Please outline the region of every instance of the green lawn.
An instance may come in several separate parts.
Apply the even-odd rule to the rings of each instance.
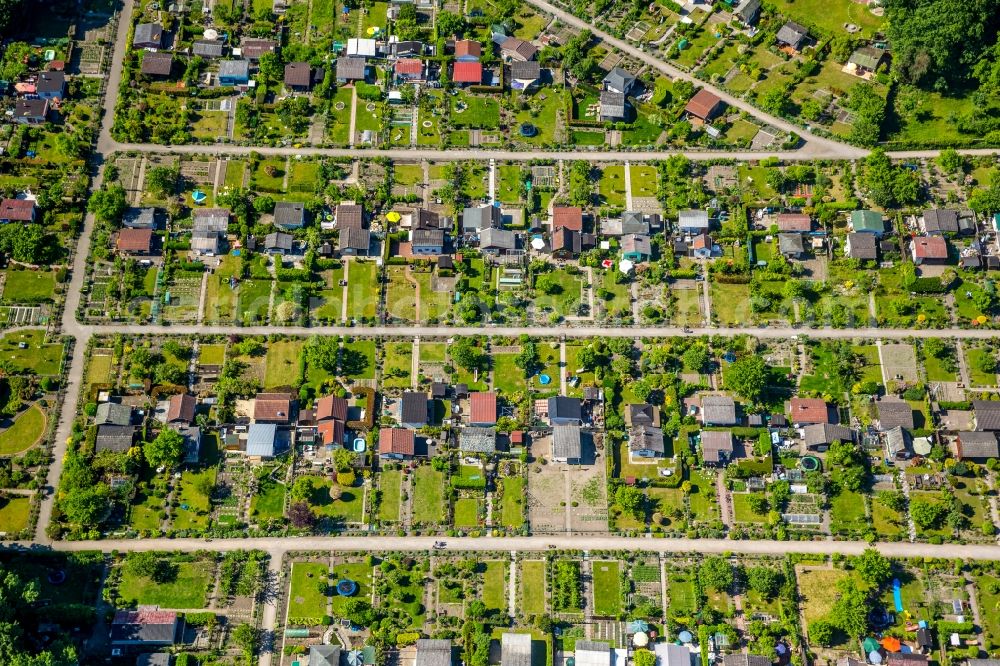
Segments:
[[[390,342],[385,345],[385,358],[382,369],[383,373],[383,384],[390,387],[405,388],[411,386],[412,354],[413,346],[411,342],[402,343]]]
[[[133,575],[124,567],[118,591],[122,601],[126,606],[139,605],[154,605],[166,609],[201,609],[205,607],[208,586],[214,575],[214,566],[208,561],[195,561],[176,562],[177,572],[175,579],[168,582],[155,582],[147,578]]]
[[[668,576],[667,584],[669,600],[669,604],[672,614],[688,615],[698,610],[697,599],[695,591],[693,576],[685,573],[671,573]]]
[[[44,343],[45,331],[38,329],[34,329],[9,334],[0,339],[0,358],[8,360],[16,370],[27,371],[43,376],[53,376],[58,374],[60,370],[63,348],[62,344],[50,343]],[[22,343],[26,346],[22,349],[18,345]]]
[[[592,566],[592,574],[594,605],[594,613],[603,616],[617,616],[621,611],[620,576],[620,564],[615,561],[593,561]]]
[[[435,470],[429,465],[422,465],[416,469],[413,475],[412,510],[412,519],[414,523],[421,523],[438,524],[443,522],[445,509],[443,492],[445,483],[444,473]]]
[[[3,288],[3,301],[10,303],[34,303],[52,299],[56,284],[54,271],[37,271],[8,269],[5,273],[5,280]]]
[[[694,520],[707,522],[718,518],[718,506],[715,500],[714,482],[703,473],[691,471],[689,479],[692,485],[692,490],[688,498],[690,507]]]
[[[351,260],[348,272],[348,308],[347,313],[349,318],[355,319],[375,317],[379,296],[379,291],[377,281],[377,267],[374,262]]]
[[[546,585],[546,565],[544,560],[523,560],[521,564],[521,575],[518,580],[521,590],[521,597],[520,610],[525,615],[537,615],[545,613],[546,607],[545,595]]]
[[[482,501],[475,498],[458,498],[454,504],[454,526],[460,528],[473,528],[479,526],[479,514]]]
[[[888,536],[896,536],[904,533],[904,516],[882,503],[877,496],[872,499],[872,524],[878,534]]]
[[[978,386],[997,386],[997,375],[993,372],[985,372],[981,369],[984,356],[991,355],[995,357],[995,353],[986,349],[978,347],[973,347],[968,344],[964,346],[966,358],[971,384]]]
[[[752,317],[749,305],[749,286],[744,284],[726,284],[713,281],[710,285],[710,299],[713,316],[723,325],[735,325],[751,321]]]
[[[32,405],[16,417],[13,423],[0,432],[0,455],[10,455],[20,453],[35,445],[44,433],[46,422],[46,417],[42,410],[36,405]]]
[[[535,276],[535,296],[533,300],[536,308],[550,310],[561,315],[575,314],[577,306],[581,303],[583,283],[582,275],[575,275],[570,273],[565,269],[557,269]],[[552,293],[546,293],[538,288],[538,280],[552,281]]]
[[[333,567],[331,579],[331,583],[336,584],[337,580],[346,579],[351,580],[358,584],[358,590],[350,597],[345,597],[338,594],[333,594],[331,603],[334,616],[342,616],[350,599],[358,599],[367,600],[371,599],[372,567],[366,562],[353,562],[351,563],[339,563]]]
[[[286,485],[270,480],[261,483],[257,493],[251,500],[251,515],[262,521],[282,518],[284,511],[284,501],[286,490]]]
[[[481,129],[493,129],[498,126],[500,118],[500,109],[498,100],[488,97],[482,97],[475,95],[462,93],[452,98],[450,119],[453,126],[462,128]]]
[[[200,493],[196,488],[199,479],[206,478],[210,480],[214,489],[218,469],[212,467],[197,471],[186,470],[182,473],[178,498],[181,504],[172,510],[172,527],[179,530],[188,529],[204,529],[208,524],[210,505],[209,497]]]
[[[869,523],[865,510],[864,496],[859,493],[844,489],[841,489],[839,493],[831,498],[830,503],[831,529],[834,533],[851,530],[864,530]]]
[[[402,472],[395,470],[384,470],[379,475],[379,487],[381,491],[381,501],[378,513],[378,520],[395,522],[400,521]]]
[[[349,375],[352,377],[363,379],[374,379],[375,375],[375,370],[374,366],[375,358],[375,341],[370,339],[358,339],[344,343],[343,349],[359,354],[365,358],[365,367],[360,373]]]
[[[507,396],[526,389],[527,384],[523,370],[514,364],[516,354],[504,353],[493,354],[494,387]]]
[[[321,590],[319,585],[321,581],[328,581],[329,570],[327,565],[313,562],[294,562],[291,569],[291,585],[288,601],[288,624],[300,624],[294,620],[305,620],[310,623],[321,619],[327,615],[327,595]]]
[[[523,500],[524,488],[524,480],[519,477],[511,477],[502,479],[503,495],[501,505],[501,522],[506,527],[518,529],[524,525],[524,504]]]
[[[506,613],[508,592],[506,581],[506,563],[502,561],[490,561],[485,564],[485,569],[483,580],[482,600],[488,609],[495,609]]]
[[[737,522],[756,523],[764,523],[766,520],[766,514],[757,514],[751,508],[749,502],[749,493],[734,493],[731,495],[734,517]]]
[[[264,389],[270,389],[280,387],[295,387],[299,382],[300,361],[305,343],[301,340],[285,340],[271,343],[267,350],[267,358],[264,382]]]
[[[309,500],[310,505],[318,516],[330,518],[339,522],[358,523],[363,521],[364,513],[364,487],[358,486],[342,488],[340,499],[335,500],[331,498],[329,492],[334,482],[330,478],[314,476],[314,491]]]
[[[626,203],[626,188],[624,176],[624,166],[608,166],[603,171],[599,183],[599,192],[601,197],[606,204],[613,207],[624,207]]]
[[[425,363],[442,364],[446,362],[447,346],[445,343],[433,343],[421,341],[419,349],[420,355],[420,362]]]
[[[30,498],[25,496],[10,496],[8,497],[0,498],[0,531],[8,535],[14,535],[27,528],[30,516]]]

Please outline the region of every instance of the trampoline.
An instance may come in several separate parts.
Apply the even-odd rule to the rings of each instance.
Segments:
[[[522,123],[519,128],[519,132],[522,137],[530,138],[536,136],[538,132],[537,128],[533,124],[529,123]]]
[[[340,579],[336,585],[336,590],[339,596],[348,597],[354,595],[358,589],[358,585],[355,581],[348,579]]]
[[[48,583],[55,585],[59,585],[66,581],[67,576],[65,570],[56,570],[48,573],[47,577]]]
[[[799,460],[799,467],[804,471],[815,471],[820,469],[821,463],[817,457],[813,456],[805,456]]]
[[[691,643],[693,639],[693,634],[689,631],[685,630],[678,633],[678,639],[683,643]]]

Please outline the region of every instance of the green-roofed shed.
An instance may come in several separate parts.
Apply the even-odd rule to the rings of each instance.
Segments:
[[[882,215],[876,211],[868,210],[856,210],[851,213],[850,220],[850,224],[852,232],[864,232],[873,233],[880,236],[885,232],[885,226]]]

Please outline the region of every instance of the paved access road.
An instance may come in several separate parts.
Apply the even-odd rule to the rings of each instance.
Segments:
[[[797,336],[818,339],[880,338],[884,339],[933,338],[994,339],[1000,337],[1000,331],[987,329],[955,329],[855,328],[851,329],[792,327],[740,327],[724,328],[712,327],[688,328],[665,326],[588,325],[578,326],[556,325],[521,326],[428,326],[424,325],[374,326],[281,326],[161,325],[132,324],[112,325],[83,325],[75,323],[68,330],[85,337],[101,334],[174,335],[265,335],[278,334],[299,336],[322,335],[333,335],[381,337],[443,337],[485,335],[503,337],[532,336],[578,338],[622,337],[627,338],[648,338],[681,336],[746,335],[768,339],[791,338]]]
[[[44,548],[63,552],[86,551],[169,551],[192,552],[202,550],[224,552],[235,550],[260,549],[275,557],[298,551],[333,551],[342,552],[365,551],[431,551],[436,541],[445,541],[445,551],[505,551],[534,552],[586,550],[591,551],[604,550],[637,551],[657,553],[682,553],[766,555],[780,556],[789,553],[824,555],[837,554],[856,555],[873,546],[889,557],[920,557],[1000,560],[1000,546],[983,544],[968,545],[889,542],[873,544],[857,541],[785,541],[592,536],[572,534],[568,535],[535,535],[523,537],[425,537],[371,536],[245,538],[227,539],[148,539],[134,540],[68,541],[56,542],[47,547],[29,543],[19,544],[26,548]]]

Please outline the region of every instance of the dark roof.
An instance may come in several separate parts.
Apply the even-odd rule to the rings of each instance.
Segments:
[[[442,639],[419,639],[416,643],[416,651],[415,666],[451,666],[452,660],[452,644],[450,640]]]
[[[745,0],[734,13],[736,17],[745,23],[750,24],[754,22],[759,14],[762,3],[761,0]]]
[[[850,248],[849,256],[857,259],[877,259],[877,240],[874,234],[859,232],[853,232],[848,234],[848,243]]]
[[[603,79],[604,88],[611,88],[622,93],[627,94],[636,81],[636,76],[619,67],[614,67]]]
[[[924,230],[928,233],[941,232],[957,233],[959,229],[958,222],[958,211],[949,209],[928,209],[923,212]]]
[[[339,645],[331,645],[323,644],[321,645],[311,645],[308,655],[308,666],[340,666],[341,649]]]
[[[459,432],[459,448],[461,451],[478,453],[492,453],[496,451],[496,433],[494,428],[486,427],[464,427]]]
[[[264,245],[266,249],[270,249],[291,250],[293,243],[293,236],[289,234],[281,232],[273,232],[266,235]]]
[[[663,433],[661,429],[650,426],[640,426],[629,429],[629,449],[632,451],[651,451],[662,454],[665,452],[664,439]]]
[[[808,29],[801,25],[792,21],[789,21],[783,25],[776,35],[776,41],[786,44],[797,50],[805,39],[808,34]]]
[[[533,59],[539,50],[530,42],[514,37],[509,37],[500,44],[500,50],[513,54],[519,58],[529,61]]]
[[[172,53],[162,52],[144,52],[141,67],[141,73],[149,75],[160,76],[167,76],[171,74],[173,63]]]
[[[335,212],[335,221],[337,228],[342,230],[345,228],[363,228],[364,224],[363,217],[363,210],[362,205],[341,203],[337,206]]]
[[[582,455],[582,443],[580,426],[574,425],[557,425],[553,427],[552,450],[553,457],[563,459],[579,459]]]
[[[732,397],[723,395],[704,396],[701,401],[702,419],[702,423],[725,425],[734,425],[736,422],[736,407],[735,402]]]
[[[845,426],[826,423],[814,424],[803,426],[804,440],[807,446],[827,445],[836,440],[844,442],[854,442],[857,438],[857,432]]]
[[[549,397],[547,405],[549,418],[570,419],[582,420],[582,405],[580,399],[564,396]]]
[[[171,611],[151,610],[140,610],[138,611],[118,611],[115,615],[111,628],[111,640],[113,644],[140,644],[144,643],[157,644],[174,644],[176,635],[178,622],[177,613]]]
[[[144,45],[151,44],[158,46],[162,44],[163,29],[162,25],[155,23],[143,23],[135,26],[133,40],[133,45]]]
[[[903,400],[883,399],[877,403],[879,423],[881,430],[885,431],[896,427],[900,427],[913,430],[914,426],[914,417],[913,408]]]
[[[312,81],[312,69],[309,63],[305,62],[292,62],[285,65],[283,81],[285,85],[291,86],[308,88]]]
[[[580,253],[582,249],[582,234],[567,227],[559,227],[552,233],[551,240],[551,247],[552,251],[566,251],[575,255]]]
[[[401,405],[400,420],[402,423],[415,424],[426,424],[428,419],[428,399],[426,393],[416,392],[404,392],[401,399]]]
[[[221,57],[223,53],[223,42],[215,40],[198,40],[193,43],[192,48],[192,54],[204,57],[210,57],[214,58]]]
[[[713,431],[703,430],[701,433],[701,442],[703,458],[706,462],[712,462],[717,463],[724,460],[728,460],[732,455],[734,450],[732,433],[729,431]]]
[[[987,431],[1000,430],[1000,401],[988,401],[979,400],[971,402],[975,415],[977,431]]]
[[[608,90],[604,90],[599,95],[600,114],[602,117],[613,118],[624,118],[626,113],[626,100],[624,94]]]
[[[39,73],[36,83],[36,93],[62,93],[65,88],[66,79],[64,73],[60,71],[49,71]]]
[[[339,236],[339,247],[341,251],[346,249],[361,250],[367,251],[370,244],[370,231],[362,228],[348,227],[341,230]]]
[[[132,409],[130,406],[118,403],[105,402],[98,405],[95,417],[95,424],[99,426],[107,424],[112,425],[127,426],[131,423]]]
[[[237,60],[224,60],[219,63],[218,74],[218,78],[230,78],[245,79],[249,78],[249,72],[250,60],[239,59]]]
[[[511,75],[512,79],[527,80],[537,80],[540,76],[540,65],[537,61],[529,60],[524,62],[516,61],[511,64]]]
[[[625,423],[630,426],[647,425],[658,425],[658,421],[656,409],[652,404],[645,403],[639,404],[629,404],[626,406]]]
[[[1000,450],[995,432],[972,431],[958,432],[958,438],[960,445],[959,449],[961,458],[992,458],[1000,456]]]
[[[244,57],[251,59],[257,59],[265,53],[273,53],[277,48],[277,44],[274,40],[253,38],[244,38],[241,43],[241,52]]]
[[[354,57],[339,57],[336,63],[336,78],[344,80],[365,80],[366,62],[364,58]]]
[[[15,118],[44,118],[48,112],[49,106],[48,100],[44,99],[19,99],[15,106]]]
[[[152,228],[156,226],[156,213],[155,208],[149,207],[137,208],[133,207],[126,210],[122,222],[124,226],[132,228]]]
[[[444,231],[439,229],[420,228],[416,228],[411,231],[411,242],[413,247],[422,246],[428,246],[436,247],[444,245]]]
[[[298,202],[286,202],[276,202],[274,210],[274,224],[284,226],[302,226],[305,218],[305,212],[304,203]]]
[[[414,229],[436,229],[445,230],[451,228],[450,221],[447,217],[443,217],[439,213],[429,210],[420,208],[414,211],[412,218],[412,224]]]
[[[516,236],[513,231],[489,227],[481,230],[480,235],[480,247],[485,248],[494,248],[507,250],[516,248]]]
[[[798,233],[778,233],[779,251],[783,254],[788,254],[799,255],[805,252],[805,248],[802,234]]]
[[[771,666],[772,662],[770,658],[759,655],[748,654],[744,653],[738,653],[734,654],[728,654],[723,657],[723,666]]]
[[[499,228],[502,223],[502,215],[500,209],[493,206],[487,206],[483,207],[470,207],[464,209],[462,217],[462,228],[467,231],[476,230],[480,230],[491,227]]]

